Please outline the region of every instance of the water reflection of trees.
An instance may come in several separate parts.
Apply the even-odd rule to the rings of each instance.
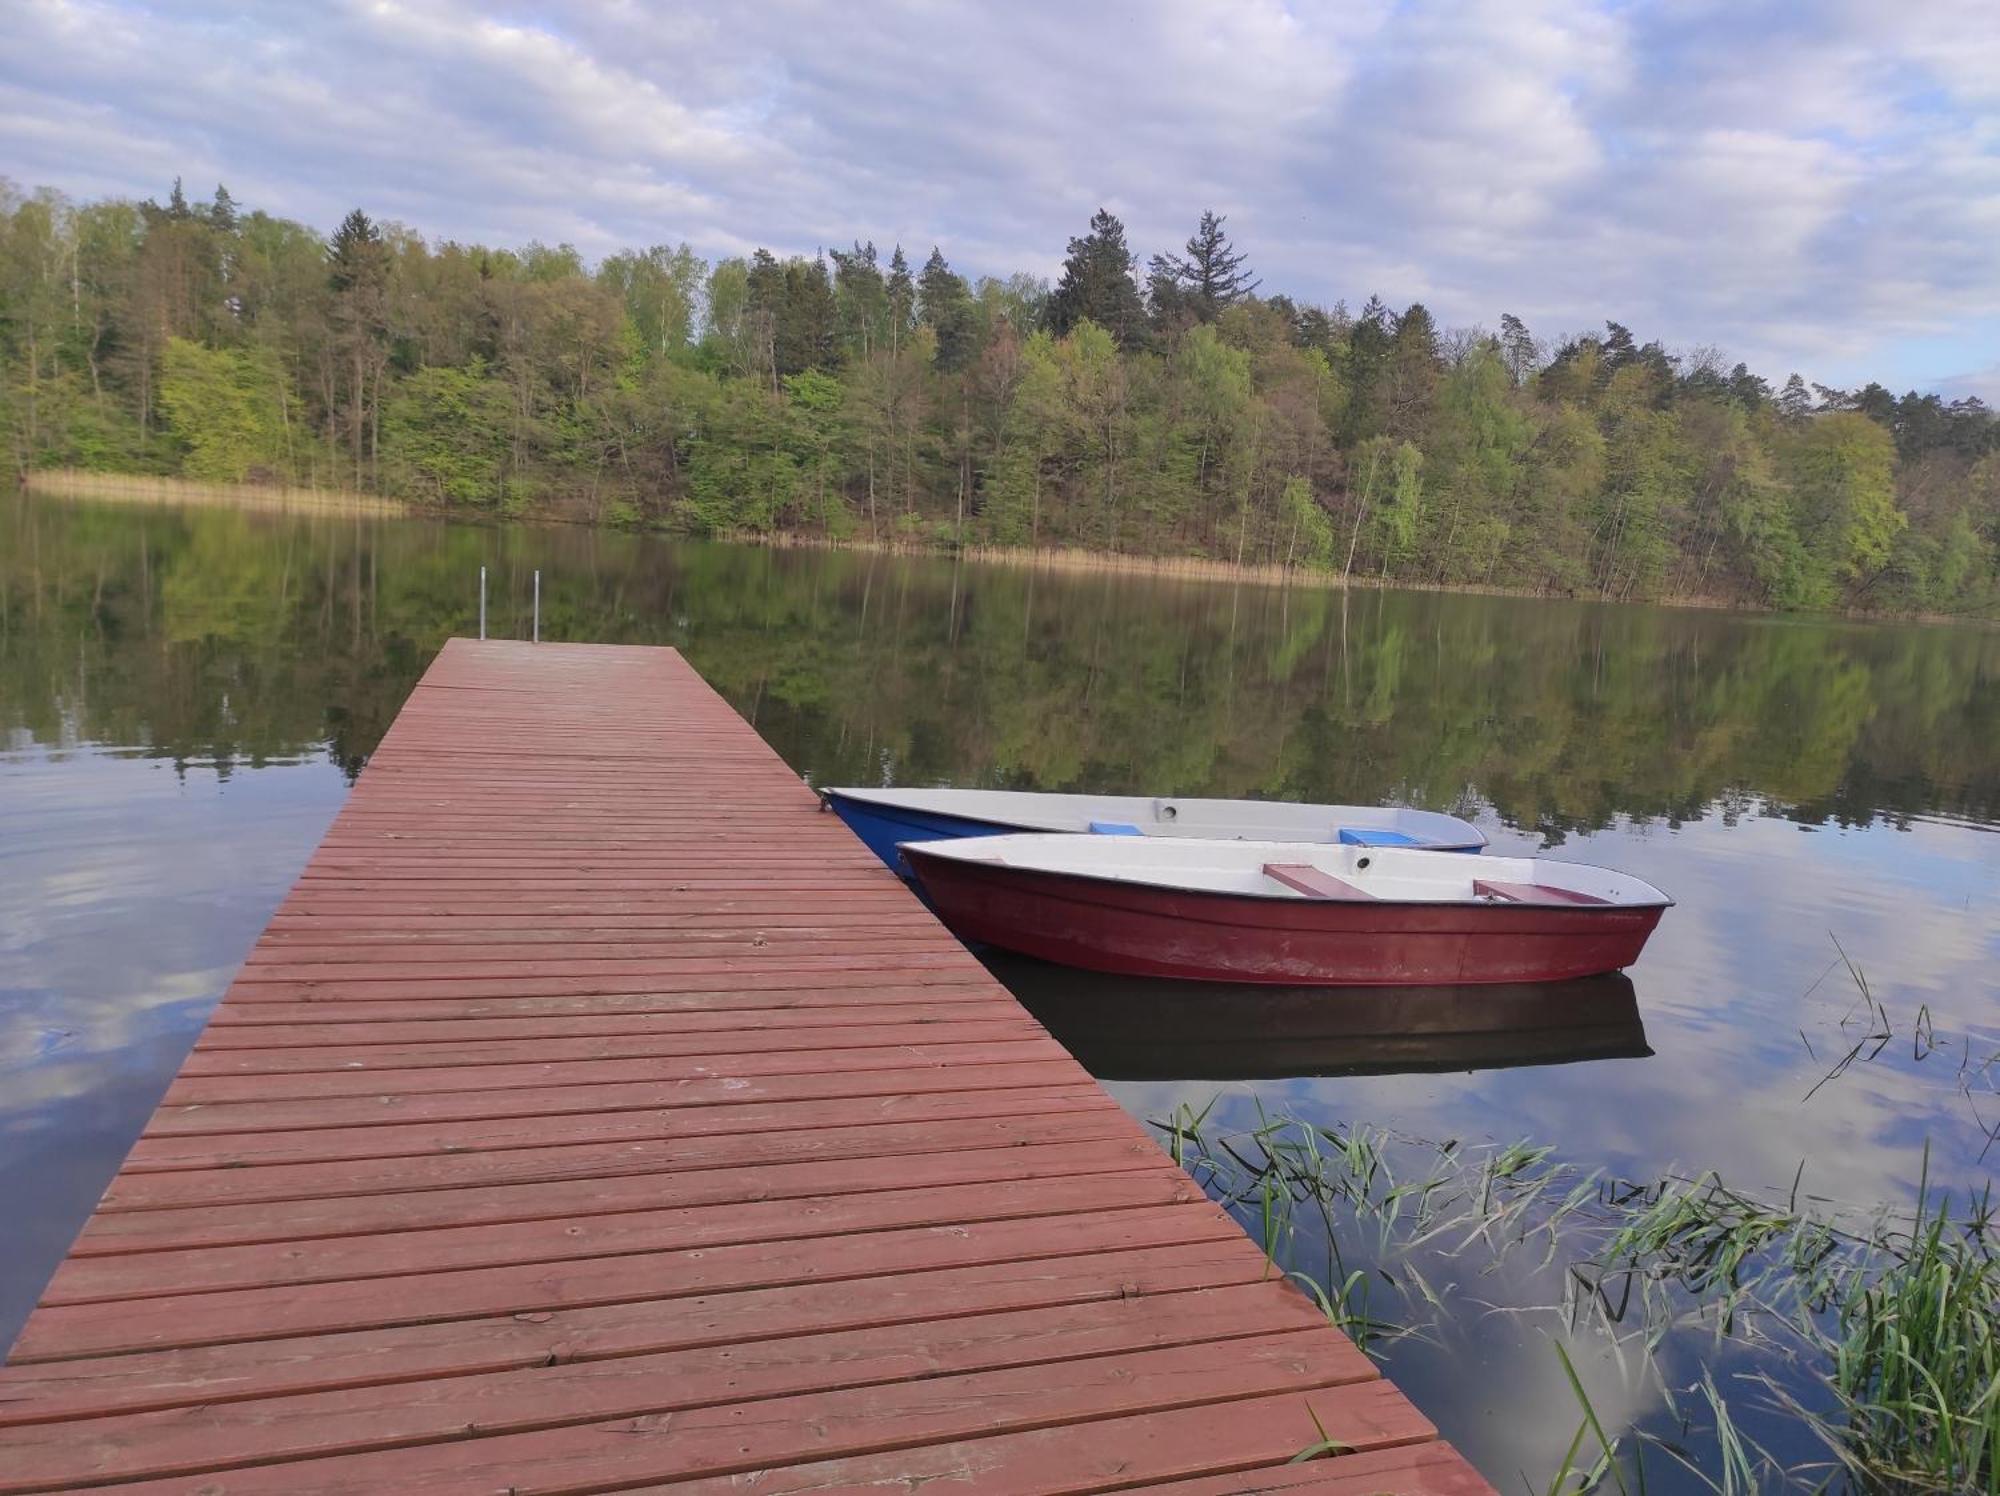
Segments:
[[[1630,815],[1672,820],[1764,803],[1811,821],[1940,813],[2000,817],[2000,636],[1981,630],[1859,624],[1480,597],[1261,588],[955,566],[943,561],[661,543],[606,531],[453,527],[425,522],[81,506],[11,499],[0,525],[0,692],[5,726],[36,741],[99,740],[229,766],[326,746],[351,769],[363,762],[442,638],[475,628],[477,567],[491,567],[495,633],[525,633],[531,570],[544,571],[544,638],[675,644],[798,766],[822,781],[882,779],[1460,805],[1489,801],[1508,821],[1555,835]]]

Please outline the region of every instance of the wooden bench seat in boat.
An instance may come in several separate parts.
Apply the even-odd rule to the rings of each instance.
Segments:
[[[1596,896],[1555,886],[1480,879],[1473,882],[1473,896],[1510,902],[1540,904],[1603,905],[1611,902]]]
[[[1324,872],[1311,864],[1299,863],[1265,863],[1262,868],[1263,875],[1309,898],[1372,901],[1375,896],[1354,885]]]

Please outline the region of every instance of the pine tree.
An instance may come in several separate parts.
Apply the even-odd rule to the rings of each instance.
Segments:
[[[1602,345],[1602,368],[1607,376],[1637,360],[1639,355],[1633,336],[1628,328],[1614,321],[1606,321],[1607,335]]]
[[[1753,411],[1759,409],[1772,398],[1767,380],[1751,373],[1746,364],[1738,362],[1729,375],[1729,389],[1732,398],[1746,409]]]
[[[1102,208],[1092,218],[1088,235],[1070,240],[1062,276],[1050,300],[1047,317],[1050,328],[1060,336],[1085,319],[1105,328],[1124,349],[1136,348],[1143,339],[1144,308],[1133,272],[1134,259],[1126,244],[1122,222]]]
[[[1148,284],[1153,292],[1155,318],[1189,315],[1201,322],[1213,322],[1225,307],[1253,293],[1261,282],[1244,269],[1245,256],[1236,250],[1222,229],[1227,219],[1205,209],[1194,234],[1187,242],[1185,256],[1154,255]]]
[[[748,305],[776,316],[784,295],[784,281],[783,266],[769,250],[759,247],[752,255],[748,270],[747,285]]]
[[[1804,380],[1797,372],[1790,375],[1775,402],[1780,415],[1791,421],[1801,421],[1811,413],[1812,402]]]
[[[238,215],[234,201],[226,187],[218,183],[208,214],[209,220],[213,227],[225,233],[234,233],[238,226]]]
[[[1512,313],[1504,313],[1500,320],[1500,344],[1503,361],[1517,387],[1523,384],[1539,365],[1540,357],[1539,348],[1524,322]]]

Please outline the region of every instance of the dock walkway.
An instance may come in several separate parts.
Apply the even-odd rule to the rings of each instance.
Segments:
[[[180,1494],[674,1491],[1047,1493],[1147,1489],[1199,1496],[1256,1491],[1484,1493],[1481,1479],[1039,1026],[843,828],[767,745],[670,649],[451,642],[428,671],[230,989],[0,1371],[0,1493],[91,1488]],[[1291,1465],[1324,1432],[1352,1453]]]

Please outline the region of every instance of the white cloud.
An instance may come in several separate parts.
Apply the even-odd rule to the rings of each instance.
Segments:
[[[0,173],[85,193],[158,193],[176,170],[202,189],[219,177],[242,199],[327,226],[355,202],[440,238],[570,239],[588,253],[684,237],[709,254],[899,239],[919,258],[935,242],[969,272],[1053,271],[1066,241],[1101,202],[1122,214],[1141,253],[1175,246],[1203,206],[1223,211],[1269,287],[1314,299],[1426,299],[1445,323],[1489,322],[1511,309],[1548,332],[1614,317],[1671,345],[1715,343],[1765,369],[1855,383],[1876,363],[1938,383],[1981,361],[1956,350],[1917,370],[1923,343],[2000,312],[2000,14],[1980,0],[1798,8],[1776,3],[1627,6],[1603,0],[1438,0],[1415,4],[1166,3],[1137,13],[1040,1],[1004,8],[911,0],[859,9],[810,0],[745,7],[706,3],[476,7],[454,0],[153,10],[122,0],[32,0],[0,11]]]

